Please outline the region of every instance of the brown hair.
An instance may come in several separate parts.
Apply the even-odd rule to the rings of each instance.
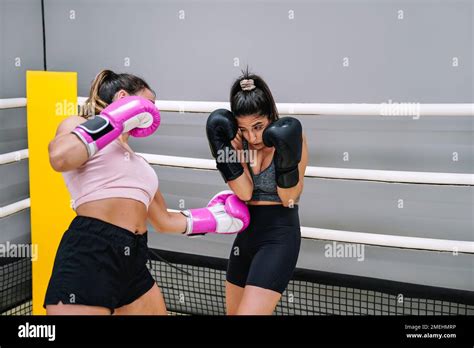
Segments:
[[[144,89],[148,89],[154,92],[145,81],[141,78],[131,74],[117,74],[110,70],[101,70],[96,76],[90,88],[89,96],[79,114],[84,117],[87,117],[98,114],[107,106],[112,102],[115,95],[119,90],[124,90],[131,95],[135,95]]]

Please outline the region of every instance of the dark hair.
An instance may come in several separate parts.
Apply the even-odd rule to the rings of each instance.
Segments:
[[[231,110],[236,117],[257,114],[268,117],[271,122],[273,122],[279,119],[278,111],[272,94],[266,82],[258,75],[249,73],[248,69],[237,79],[236,79],[231,88],[230,97]],[[241,86],[241,80],[252,80],[255,87],[251,90],[243,90]]]
[[[125,73],[118,74],[110,70],[103,70],[97,74],[91,86],[88,99],[86,101],[84,107],[80,113],[81,115],[85,117],[99,114],[102,110],[112,102],[115,95],[119,90],[124,90],[131,95],[135,95],[144,89],[148,89],[155,93],[143,79],[134,75]]]

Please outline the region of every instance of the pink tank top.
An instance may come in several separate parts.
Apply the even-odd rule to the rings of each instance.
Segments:
[[[144,158],[129,151],[117,139],[102,149],[81,166],[76,169],[62,173],[68,189],[73,200],[73,210],[82,204],[87,202],[109,198],[129,198],[142,202],[148,208],[158,188],[158,179],[156,174],[153,169]]]

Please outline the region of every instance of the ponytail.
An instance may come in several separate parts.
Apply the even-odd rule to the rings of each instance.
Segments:
[[[80,110],[79,115],[86,118],[98,114],[113,101],[116,93],[121,90],[124,90],[131,95],[135,95],[144,89],[151,89],[145,81],[139,77],[129,74],[118,74],[110,70],[102,70],[95,77],[91,85],[89,95],[82,109]]]

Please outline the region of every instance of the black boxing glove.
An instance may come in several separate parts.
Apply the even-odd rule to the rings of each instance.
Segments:
[[[216,165],[226,183],[237,178],[243,174],[244,170],[242,166],[239,162],[227,162],[223,160],[218,157],[226,157],[236,150],[232,147],[231,142],[236,136],[238,128],[236,120],[232,112],[224,109],[219,109],[212,112],[207,119],[206,128],[206,132],[212,155],[216,160]],[[235,158],[237,156],[231,156]]]
[[[274,157],[275,161],[276,176],[277,186],[284,188],[290,188],[296,186],[299,181],[299,174],[298,165],[301,160],[302,150],[302,127],[300,121],[292,117],[284,117],[270,124],[263,132],[263,141],[266,146],[275,148],[275,153]]]

